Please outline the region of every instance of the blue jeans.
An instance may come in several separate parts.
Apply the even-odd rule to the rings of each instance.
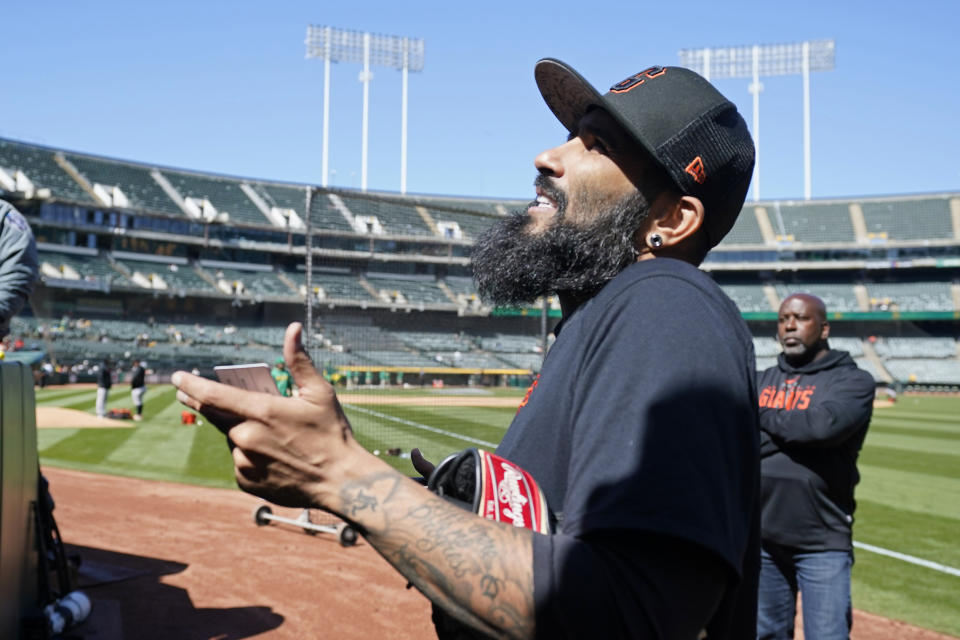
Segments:
[[[850,575],[853,562],[853,551],[803,552],[799,550],[765,542],[762,544],[758,604],[758,640],[788,640],[794,637],[797,591],[801,592],[804,636],[806,640],[848,640],[852,622],[850,587]]]

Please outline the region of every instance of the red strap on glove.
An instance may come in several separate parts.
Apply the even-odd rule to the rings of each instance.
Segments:
[[[509,523],[515,526],[531,529],[539,533],[551,533],[553,521],[544,495],[531,475],[519,466],[497,455],[475,448],[470,448],[449,456],[436,466],[427,483],[428,488],[448,500],[487,519]]]

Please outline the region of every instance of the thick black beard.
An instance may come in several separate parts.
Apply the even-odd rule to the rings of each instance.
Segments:
[[[551,292],[567,294],[582,299],[590,298],[625,268],[635,261],[634,234],[649,212],[649,204],[638,191],[630,196],[600,212],[586,225],[571,224],[564,219],[565,203],[560,207],[552,224],[542,232],[532,233],[527,230],[532,218],[524,210],[512,213],[507,219],[498,222],[480,236],[474,246],[471,257],[474,280],[481,298],[488,303],[503,305],[527,304]]]

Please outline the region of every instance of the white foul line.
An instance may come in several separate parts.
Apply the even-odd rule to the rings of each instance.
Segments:
[[[923,559],[878,547],[864,543],[854,541],[853,546],[861,549],[907,562],[952,575],[960,577],[960,569],[929,561]]]
[[[343,405],[353,410],[379,418],[395,422],[418,429],[431,432],[460,440],[495,449],[497,444],[440,429],[423,424],[403,419],[386,414],[381,413],[352,404]]]
[[[492,448],[496,448],[497,444],[440,429],[375,411],[351,404],[344,404],[350,409],[379,418],[395,422],[418,429]],[[868,544],[854,541],[854,547],[914,564],[952,575],[960,577],[960,569],[958,569],[905,554],[885,549]]]

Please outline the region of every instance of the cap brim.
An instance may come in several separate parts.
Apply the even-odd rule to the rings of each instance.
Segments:
[[[561,61],[551,58],[545,58],[538,61],[535,67],[535,80],[545,102],[563,126],[570,132],[575,132],[580,120],[590,107],[603,105],[601,94],[572,68]]]
[[[656,149],[644,139],[629,120],[613,105],[609,104],[599,92],[575,70],[561,61],[551,58],[545,58],[538,61],[535,67],[535,80],[546,103],[563,126],[570,132],[576,134],[581,118],[593,107],[600,107],[613,117],[650,156],[658,165],[663,166],[657,156]]]

